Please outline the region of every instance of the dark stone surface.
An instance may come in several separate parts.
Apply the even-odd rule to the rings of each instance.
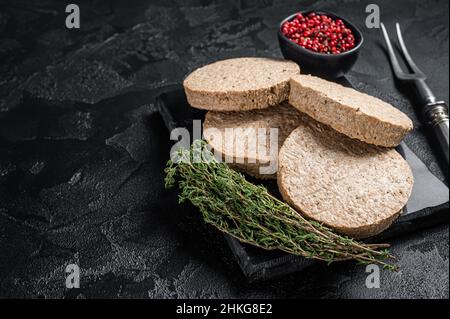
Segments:
[[[170,149],[168,134],[152,102],[160,87],[179,83],[186,73],[198,66],[221,58],[246,55],[280,56],[275,31],[278,21],[293,11],[303,8],[322,8],[340,13],[362,28],[367,40],[360,59],[348,78],[356,87],[392,102],[415,120],[416,129],[406,142],[438,177],[444,178],[430,147],[423,147],[426,135],[409,100],[397,89],[381,45],[380,31],[365,29],[364,24],[366,1],[303,1],[296,6],[286,0],[191,1],[188,6],[185,1],[79,1],[82,15],[81,30],[67,30],[64,26],[65,13],[62,3],[54,1],[0,1],[0,297],[160,297],[287,297],[448,298],[449,276],[448,229],[445,225],[395,240],[392,251],[398,257],[399,273],[382,272],[381,289],[366,289],[364,268],[353,264],[317,265],[303,272],[266,283],[246,284],[222,236],[202,223],[199,215],[188,215],[174,200],[175,194],[163,189],[163,168]],[[430,77],[429,83],[439,97],[448,101],[448,1],[377,1],[381,7],[383,20],[392,31],[395,20],[402,23],[408,45],[416,61]],[[68,291],[65,286],[65,266],[75,262],[82,268],[81,289]]]

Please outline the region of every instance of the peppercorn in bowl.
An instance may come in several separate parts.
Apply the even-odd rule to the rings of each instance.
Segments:
[[[281,51],[285,58],[296,62],[300,65],[303,73],[309,73],[331,78],[337,78],[342,76],[352,68],[358,57],[362,45],[364,41],[363,36],[359,29],[346,20],[330,12],[320,11],[302,11],[289,16],[281,22],[278,32],[278,37]]]

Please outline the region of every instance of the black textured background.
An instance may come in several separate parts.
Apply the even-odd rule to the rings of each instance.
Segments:
[[[280,56],[275,32],[278,22],[293,11],[306,8],[326,9],[341,14],[362,28],[367,39],[361,57],[348,78],[354,86],[393,103],[414,118],[416,129],[406,142],[438,177],[444,178],[429,148],[421,146],[426,136],[410,102],[395,86],[381,43],[379,31],[364,28],[365,4],[376,2],[382,8],[382,18],[392,33],[394,21],[401,21],[408,45],[416,61],[429,76],[429,84],[440,98],[449,100],[448,22],[448,1],[291,1],[287,0],[181,1],[77,1],[81,9],[81,30],[69,30],[64,27],[64,1],[0,1],[0,297],[116,297],[159,298],[239,297],[248,298],[284,297],[449,298],[448,224],[393,241],[392,251],[398,257],[399,273],[382,272],[381,289],[366,289],[364,268],[353,264],[317,265],[303,272],[265,283],[247,284],[221,235],[201,223],[199,215],[186,215],[174,200],[176,194],[163,190],[163,168],[170,149],[168,134],[152,102],[160,87],[179,83],[187,73],[196,67],[217,59],[245,55]],[[64,268],[70,263],[78,263],[82,269],[81,289],[66,290]]]

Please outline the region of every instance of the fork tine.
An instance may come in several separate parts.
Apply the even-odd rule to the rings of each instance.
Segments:
[[[403,39],[402,33],[400,27],[400,25],[397,21],[396,25],[396,29],[399,42],[402,52],[405,58],[413,72],[418,76],[423,77],[425,77],[425,75],[418,67],[415,63],[410,55],[408,50]]]
[[[383,34],[385,42],[387,46],[389,56],[392,67],[395,74],[397,78],[402,79],[406,79],[407,77],[405,73],[402,70],[395,54],[394,51],[393,47],[386,29],[383,23],[381,23],[382,34]]]

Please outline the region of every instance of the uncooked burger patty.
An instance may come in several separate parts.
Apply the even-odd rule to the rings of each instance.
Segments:
[[[406,115],[391,105],[377,98],[317,77],[306,75],[296,75],[291,80],[289,101],[291,105],[315,119],[350,137],[372,144],[387,147],[396,147],[402,140],[413,129],[413,123]]]
[[[302,123],[302,118],[304,115],[288,104],[284,103],[265,109],[241,112],[217,112],[209,111],[206,115],[203,127],[204,129],[204,137],[209,144],[225,161],[225,156],[232,159],[231,167],[257,178],[266,179],[275,179],[278,165],[278,153],[279,149],[286,138],[296,127]],[[270,138],[270,129],[277,129],[276,147],[271,149]],[[266,167],[266,170],[271,162],[274,166],[274,173],[260,168]]]
[[[195,108],[218,111],[239,111],[265,108],[276,105],[288,99],[289,93],[289,80],[292,75],[299,74],[300,71],[298,65],[293,62],[285,60],[268,58],[236,58],[216,62],[197,69],[186,78],[183,84],[189,104]]]
[[[301,125],[291,133],[282,146],[279,156],[278,185],[283,198],[297,210],[306,217],[319,221],[341,233],[357,238],[369,237],[379,233],[391,225],[398,216],[407,202],[413,188],[413,176],[409,166],[399,153],[394,150],[370,145],[349,138],[311,119],[310,125]]]

